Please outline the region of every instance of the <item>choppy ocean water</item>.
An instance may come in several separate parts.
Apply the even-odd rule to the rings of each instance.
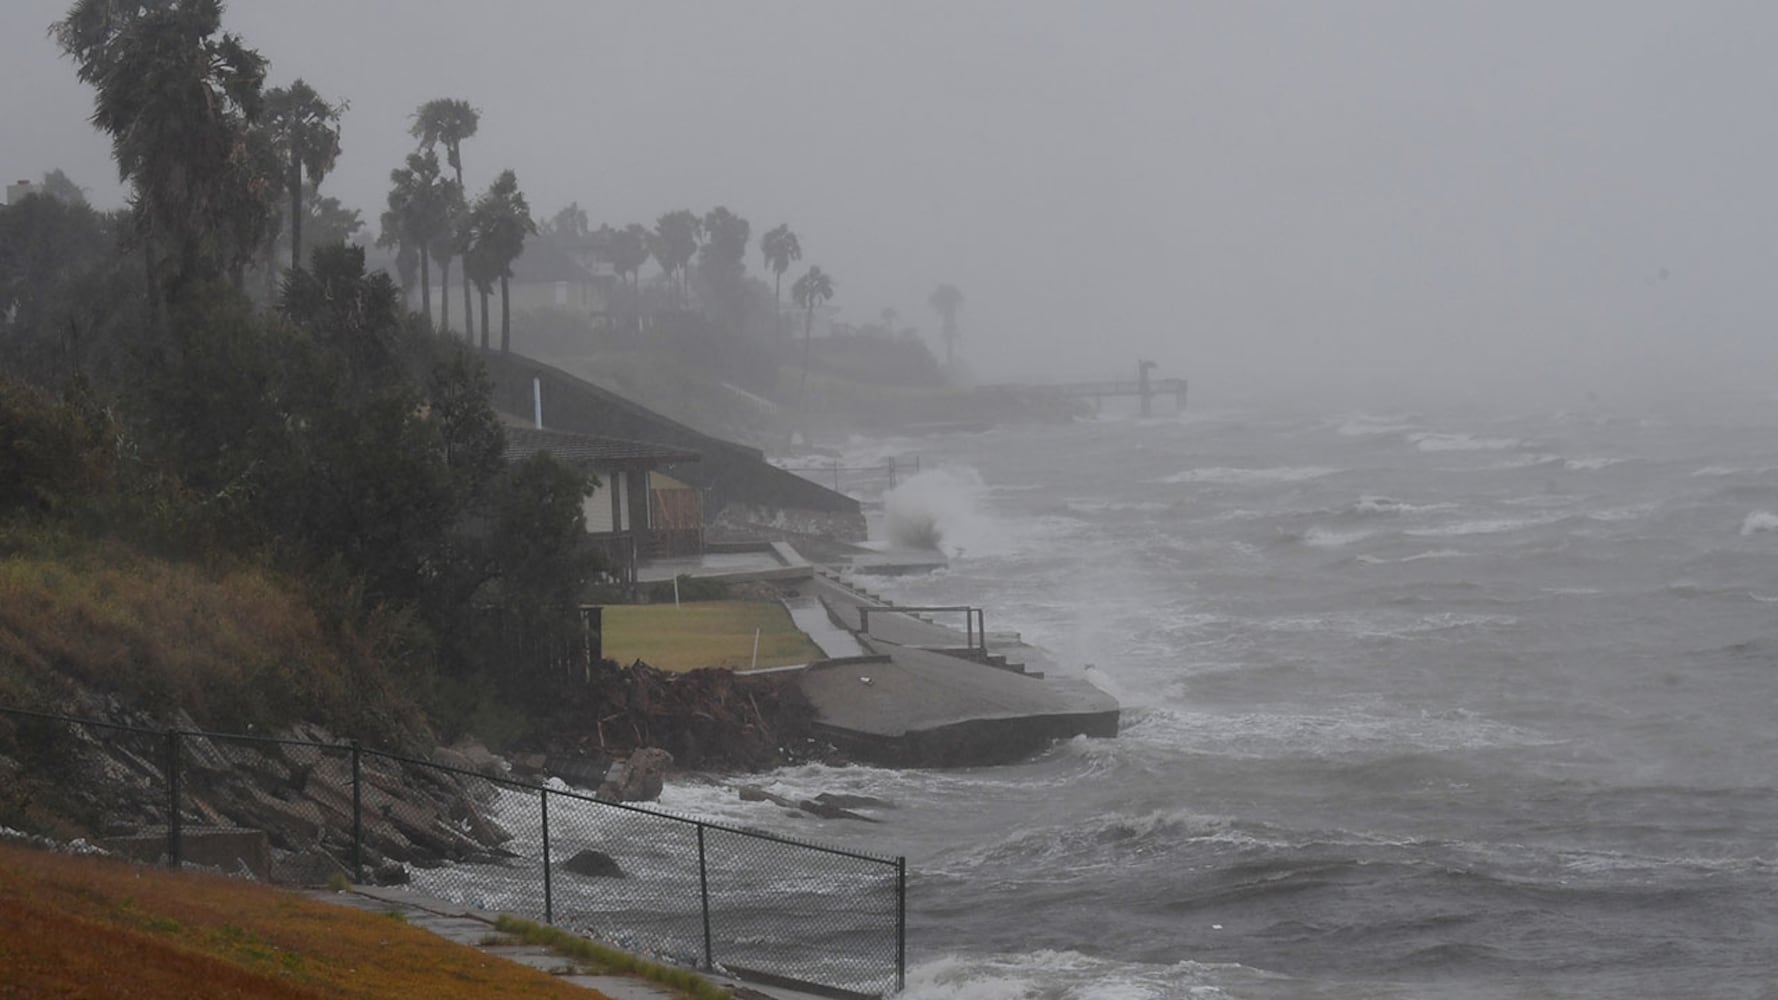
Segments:
[[[891,498],[892,517],[932,517],[954,559],[946,572],[877,581],[896,601],[986,606],[991,630],[1016,629],[1076,671],[1088,665],[1125,703],[1124,733],[1114,741],[1075,740],[1021,766],[933,773],[807,766],[765,776],[783,794],[849,790],[895,801],[871,826],[791,817],[703,784],[670,786],[666,807],[909,858],[910,998],[972,1000],[1032,998],[1778,997],[1778,404],[1768,411],[1714,419],[1588,413],[1511,415],[1398,413],[1295,417],[1226,411],[855,445],[855,461],[918,450],[925,471]]]

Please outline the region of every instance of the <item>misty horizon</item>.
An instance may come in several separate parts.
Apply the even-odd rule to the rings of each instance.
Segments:
[[[780,3],[604,9],[565,3],[524,4],[495,23],[462,2],[288,5],[234,0],[223,24],[270,59],[268,86],[303,78],[330,100],[347,99],[340,164],[322,188],[375,223],[393,169],[412,146],[408,116],[431,97],[463,97],[482,111],[481,132],[463,148],[472,190],[511,167],[539,218],[577,201],[595,224],[649,223],[664,211],[728,206],[762,231],[786,221],[803,237],[805,260],[836,276],[839,317],[866,323],[890,306],[936,346],[937,322],[926,297],[942,281],[964,289],[961,354],[979,379],[1128,377],[1142,356],[1191,381],[1197,402],[1310,398],[1336,407],[1511,395],[1555,406],[1770,396],[1778,348],[1765,330],[1778,296],[1763,279],[1778,202],[1778,127],[1746,110],[1778,77],[1757,43],[1778,25],[1778,11],[1761,5],[1351,3],[1338,5],[1013,4],[850,6]],[[92,94],[45,33],[66,2],[25,0],[0,11],[0,55],[13,70],[0,109],[0,169],[9,181],[63,168],[104,208],[123,203],[107,140],[87,123]]]

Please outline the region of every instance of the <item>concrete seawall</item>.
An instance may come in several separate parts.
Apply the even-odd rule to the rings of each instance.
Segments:
[[[836,621],[876,655],[818,663],[797,677],[797,682],[816,710],[816,726],[829,740],[859,759],[890,766],[951,767],[1009,763],[1035,754],[1056,740],[1077,736],[1110,737],[1117,735],[1121,708],[1113,697],[1085,682],[1068,676],[1038,650],[1018,642],[990,643],[988,653],[1007,658],[1005,666],[993,665],[964,650],[965,634],[903,613],[874,612],[869,636],[858,631],[860,607],[878,605],[873,598],[836,581],[816,576],[810,585]],[[1033,659],[1046,669],[1026,672]]]

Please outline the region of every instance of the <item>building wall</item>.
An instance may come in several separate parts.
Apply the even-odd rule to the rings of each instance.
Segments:
[[[589,317],[598,317],[606,314],[609,303],[609,290],[596,282],[556,282],[512,283],[510,287],[513,311],[550,308],[572,311]]]

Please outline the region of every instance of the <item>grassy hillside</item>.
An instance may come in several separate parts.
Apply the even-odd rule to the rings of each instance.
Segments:
[[[17,552],[0,557],[0,702],[25,707],[51,708],[79,687],[118,695],[126,705],[160,714],[183,708],[202,726],[230,731],[275,726],[301,719],[324,720],[343,731],[389,741],[423,728],[416,699],[393,678],[383,655],[402,641],[403,622],[373,615],[362,621],[324,621],[309,592],[268,570],[245,565],[210,567],[156,560],[121,545],[93,543],[56,551]]]

